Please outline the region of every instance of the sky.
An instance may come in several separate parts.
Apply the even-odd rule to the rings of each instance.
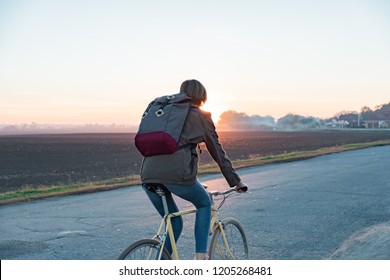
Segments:
[[[145,107],[155,97],[178,92],[182,82],[187,79],[197,79],[206,87],[209,97],[204,109],[212,112],[215,121],[224,110],[233,110],[251,115],[272,116],[277,119],[289,113],[326,118],[344,110],[359,111],[364,106],[373,107],[390,102],[390,1],[382,0],[293,1],[283,0],[264,1],[236,0],[158,1],[146,0],[108,1],[0,0],[0,124],[44,123],[55,124],[138,124]]]

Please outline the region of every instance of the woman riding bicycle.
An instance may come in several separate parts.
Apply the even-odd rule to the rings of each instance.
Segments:
[[[203,85],[197,80],[188,80],[183,82],[180,88],[180,92],[185,93],[192,98],[191,108],[187,117],[181,136],[179,145],[187,145],[188,148],[181,149],[172,154],[149,156],[143,159],[141,171],[141,178],[144,190],[155,207],[162,217],[164,215],[164,211],[161,199],[153,190],[149,185],[158,183],[164,185],[168,204],[168,208],[170,213],[178,211],[178,208],[172,196],[172,193],[192,203],[197,209],[195,221],[195,259],[207,259],[209,229],[211,217],[211,202],[208,194],[201,183],[197,180],[198,168],[198,154],[195,147],[200,143],[204,142],[209,153],[216,162],[230,187],[235,187],[237,191],[247,186],[241,180],[218,140],[218,136],[210,113],[200,110],[200,107],[207,101],[207,92]],[[182,217],[176,217],[172,219],[172,225],[175,239],[177,242],[183,228],[183,224]],[[171,254],[172,252],[171,245],[168,237],[166,247]]]

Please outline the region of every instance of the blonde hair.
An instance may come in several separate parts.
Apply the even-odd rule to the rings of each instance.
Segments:
[[[194,79],[190,80],[187,80],[182,83],[179,91],[188,94],[186,95],[192,98],[192,103],[195,105],[200,106],[202,105],[206,102],[207,98],[207,92],[204,86],[198,81]]]

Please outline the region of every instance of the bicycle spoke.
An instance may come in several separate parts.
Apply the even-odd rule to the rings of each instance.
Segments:
[[[210,257],[213,259],[248,259],[248,250],[247,241],[243,230],[240,224],[236,220],[232,219],[227,219],[224,225],[223,233],[219,228],[215,233],[210,244]]]
[[[149,239],[144,239],[146,240],[141,240],[131,245],[120,255],[119,259],[134,260],[158,260],[160,256],[160,245],[157,241]],[[170,259],[169,253],[167,252],[165,248],[162,252],[161,259],[165,260]]]

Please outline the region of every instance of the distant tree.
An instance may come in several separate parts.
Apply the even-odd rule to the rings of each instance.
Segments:
[[[272,129],[275,125],[275,121],[273,117],[269,116],[262,117],[258,115],[250,116],[246,114],[241,112],[237,112],[233,110],[229,110],[222,113],[219,121],[216,126],[217,126],[219,130],[234,130],[238,131],[253,130],[267,130]]]
[[[297,129],[300,119],[304,117],[298,115],[292,114],[287,114],[287,115],[279,119],[278,118],[277,125],[279,128],[290,129]]]
[[[385,104],[379,105],[375,107],[377,109],[373,112],[375,113],[375,117],[379,120],[390,120],[390,102],[387,104]]]
[[[361,113],[365,113],[373,111],[367,106],[365,106],[361,108]]]
[[[367,106],[365,106],[361,108],[361,117],[363,121],[367,120],[371,120],[375,119],[374,116],[373,111]]]
[[[361,117],[359,113],[345,113],[347,114],[343,114],[339,115],[338,120],[340,121],[344,121],[348,123],[348,127],[355,128],[361,127],[362,125],[360,118],[362,118]]]
[[[334,115],[335,118],[338,118],[342,115],[356,114],[356,115],[360,114],[356,111],[344,110]]]
[[[389,103],[375,106],[375,110],[371,110],[368,106],[365,106],[361,108],[361,116],[363,120],[390,120],[390,101]]]
[[[296,130],[309,129],[321,127],[323,124],[323,120],[322,122],[319,118],[311,117],[306,117],[294,114],[287,114],[287,115],[281,118],[277,121],[277,127],[281,129],[287,129]]]
[[[333,122],[335,125],[345,127],[362,127],[364,120],[386,120],[390,121],[390,102],[386,104],[375,106],[375,110],[373,110],[367,106],[361,108],[360,112],[343,110],[330,119],[324,120],[311,116],[307,117],[294,114],[288,114],[277,121],[271,116],[262,116],[256,115],[250,116],[245,113],[232,110],[226,111],[221,114],[220,120],[216,125],[219,130],[235,130],[239,131],[250,130],[267,130],[275,128],[297,130],[317,128]]]

